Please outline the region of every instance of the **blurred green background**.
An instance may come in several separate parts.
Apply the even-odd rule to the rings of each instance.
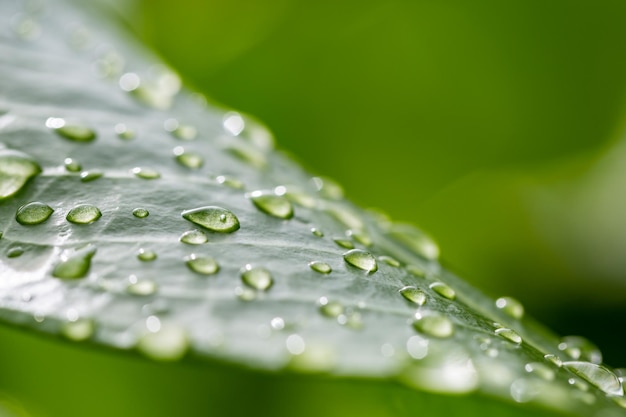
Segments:
[[[412,221],[433,235],[440,244],[445,264],[493,296],[508,294],[521,299],[531,313],[563,334],[582,333],[600,345],[609,364],[623,365],[621,332],[613,326],[626,318],[626,146],[623,142],[626,81],[626,24],[626,1],[573,1],[419,0],[304,1],[296,0],[252,1],[144,0],[135,6],[131,26],[176,69],[190,86],[227,105],[261,118],[275,133],[279,146],[297,156],[312,172],[332,176],[345,186],[348,196],[360,205],[382,208],[398,220]]]

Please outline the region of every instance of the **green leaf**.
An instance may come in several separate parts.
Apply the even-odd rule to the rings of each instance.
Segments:
[[[273,150],[273,138],[262,125],[250,117],[207,105],[198,95],[181,90],[179,78],[138,46],[93,18],[60,2],[45,13],[19,14],[13,3],[0,5],[1,16],[13,16],[13,33],[0,37],[0,106],[5,112],[0,121],[1,159],[8,154],[12,162],[0,169],[0,190],[8,190],[0,204],[0,317],[7,323],[123,351],[137,351],[154,360],[200,359],[282,374],[316,373],[330,376],[380,379],[379,389],[407,393],[389,381],[399,381],[420,391],[468,395],[454,399],[456,413],[478,413],[484,407],[515,413],[525,412],[513,402],[534,404],[575,415],[618,412],[623,396],[621,382],[611,369],[602,365],[598,350],[583,339],[560,340],[523,315],[523,308],[509,297],[494,302],[440,266],[436,243],[414,227],[395,223],[381,213],[362,210],[343,198],[342,188],[327,178],[312,178],[287,157]],[[355,386],[331,379],[349,402],[358,401]],[[432,398],[440,412],[448,398],[414,393],[414,398]],[[482,394],[508,402],[483,404]]]

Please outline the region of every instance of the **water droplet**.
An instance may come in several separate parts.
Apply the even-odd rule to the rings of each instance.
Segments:
[[[74,341],[84,341],[89,339],[93,334],[95,329],[95,325],[93,321],[88,319],[81,319],[79,320],[71,321],[64,324],[61,329],[61,333],[67,338]]]
[[[198,256],[192,253],[186,260],[186,264],[189,269],[199,274],[205,275],[209,275],[216,274],[219,270],[219,266],[215,259],[211,257],[205,256]]]
[[[139,281],[132,283],[126,287],[129,294],[140,296],[146,296],[155,294],[158,288],[155,282],[150,280],[139,280]]]
[[[77,251],[70,256],[62,256],[60,262],[56,264],[52,271],[52,276],[63,279],[77,279],[84,278],[88,273],[91,266],[91,260],[96,252],[96,248],[90,245]]]
[[[141,81],[140,77],[135,73],[125,73],[120,77],[119,81],[119,85],[122,90],[127,92],[131,92],[139,88]]]
[[[354,244],[350,240],[342,238],[336,238],[332,240],[339,246],[346,249],[354,249]]]
[[[495,330],[495,334],[513,343],[517,344],[521,344],[522,342],[522,337],[516,332],[514,330],[502,327]]]
[[[248,197],[258,209],[267,214],[282,219],[289,219],[293,217],[294,213],[292,204],[285,198],[267,192],[255,191],[248,195]]]
[[[11,197],[21,190],[27,182],[41,172],[41,168],[35,160],[30,156],[24,153],[12,150],[4,149],[0,149],[0,201]]]
[[[285,322],[283,318],[279,317],[275,317],[271,319],[270,324],[271,328],[275,330],[283,330],[285,327]]]
[[[286,340],[286,347],[290,354],[295,355],[299,355],[305,352],[306,345],[301,335],[293,334],[288,336]]]
[[[7,251],[7,257],[10,258],[15,258],[20,256],[24,253],[24,249],[21,247],[18,246],[10,248]]]
[[[420,306],[424,305],[427,299],[426,294],[421,290],[414,286],[405,286],[399,290],[399,293],[407,300],[411,302]]]
[[[545,354],[544,357],[545,360],[550,362],[558,367],[561,367],[562,365],[562,361],[557,355],[551,354]]]
[[[16,217],[17,222],[23,225],[35,225],[40,224],[44,222],[51,216],[54,211],[51,207],[46,204],[39,202],[32,202],[22,206],[17,210]]]
[[[355,267],[363,270],[369,273],[375,273],[378,269],[376,259],[369,253],[359,249],[353,249],[343,254],[344,260],[349,264]]]
[[[309,267],[313,270],[319,273],[324,274],[329,274],[333,271],[330,265],[326,263],[318,261],[314,261],[309,263]]]
[[[174,148],[173,152],[175,156],[176,161],[180,164],[188,168],[193,169],[198,169],[202,167],[204,163],[204,158],[200,155],[194,152],[185,151],[181,146]]]
[[[66,216],[66,220],[72,223],[77,224],[87,224],[92,223],[98,220],[102,215],[102,214],[98,208],[92,205],[83,204],[75,207],[70,210]]]
[[[318,301],[319,309],[322,314],[327,317],[336,318],[344,313],[344,307],[340,302],[336,301],[330,301],[325,297],[321,297]]]
[[[192,231],[187,231],[182,234],[179,240],[183,243],[194,245],[198,245],[203,244],[208,242],[208,236],[204,232],[197,230],[190,230]]]
[[[69,172],[80,172],[82,169],[82,165],[77,161],[71,158],[66,158],[64,161],[64,165],[65,169]]]
[[[518,320],[522,318],[524,314],[524,308],[522,304],[517,300],[511,297],[501,297],[496,300],[496,307],[503,311],[506,314]]]
[[[267,160],[265,154],[257,149],[249,145],[239,144],[234,144],[226,148],[226,152],[227,151],[238,159],[247,164],[253,167],[259,169],[264,169],[267,165]]]
[[[148,262],[153,261],[157,259],[157,255],[154,251],[141,248],[138,252],[137,257],[140,261],[144,262]]]
[[[156,331],[149,331],[139,338],[137,345],[137,349],[146,356],[154,360],[161,361],[176,361],[182,359],[188,350],[190,342],[186,332],[183,328],[175,325],[159,325]]]
[[[234,189],[243,189],[245,188],[245,184],[243,182],[236,178],[228,176],[222,175],[215,177],[215,181],[220,184]]]
[[[215,206],[207,206],[188,210],[181,212],[182,217],[189,221],[214,232],[225,233],[231,233],[238,230],[240,227],[239,219],[231,211],[221,207]]]
[[[82,182],[89,182],[94,181],[102,177],[103,176],[103,172],[96,170],[92,170],[90,171],[85,171],[81,172],[80,177]]]
[[[275,195],[284,197],[293,203],[299,205],[303,207],[312,208],[316,206],[316,201],[314,197],[299,189],[295,187],[291,186],[277,186],[274,190]]]
[[[456,294],[454,290],[446,284],[441,282],[436,282],[429,285],[429,287],[435,292],[446,299],[453,300],[456,298]]]
[[[388,231],[388,235],[406,248],[428,260],[436,260],[439,256],[439,248],[432,238],[431,238],[415,227],[409,224],[393,224]]]
[[[137,217],[138,218],[145,218],[149,216],[149,211],[143,208],[135,208],[132,212],[133,216]]]
[[[524,367],[525,371],[537,375],[541,378],[547,381],[552,381],[555,377],[555,372],[550,368],[546,364],[538,362],[527,363]]]
[[[197,130],[194,126],[179,123],[176,119],[167,119],[164,123],[164,129],[172,134],[176,138],[183,140],[194,140],[197,136]]]
[[[335,200],[343,199],[344,193],[343,188],[335,181],[327,177],[313,177],[312,181],[314,185],[320,194],[324,197]]]
[[[131,170],[131,171],[135,176],[142,179],[151,180],[160,178],[161,176],[159,172],[153,169],[149,168],[136,167]]]
[[[342,314],[337,317],[337,322],[341,325],[343,325],[357,330],[363,328],[363,323],[361,314],[358,312],[352,312],[351,309],[347,309],[346,314]]]
[[[600,365],[584,361],[569,361],[563,363],[563,367],[564,367],[578,376],[601,390],[607,394],[611,395],[622,396],[624,395],[623,389],[621,383],[616,375],[608,369]]]
[[[602,361],[602,354],[599,348],[589,340],[581,336],[567,336],[562,338],[558,345],[558,349],[564,352],[571,358],[575,360],[587,361],[596,364],[600,364]]]
[[[238,136],[245,128],[245,124],[244,120],[240,114],[236,112],[229,112],[224,115],[223,120],[223,126],[225,130],[234,136]]]
[[[407,272],[411,273],[410,274],[419,278],[423,278],[427,275],[426,274],[425,270],[415,265],[407,265],[406,268]]]
[[[267,269],[260,267],[252,267],[249,263],[242,268],[241,273],[241,279],[243,283],[252,288],[257,290],[264,291],[268,290],[273,284],[273,279],[270,273]]]
[[[310,229],[312,234],[317,237],[321,237],[320,238],[324,236],[324,233],[320,230],[316,228],[312,228]]]
[[[440,338],[446,338],[452,336],[454,332],[454,325],[447,317],[437,314],[422,316],[421,313],[416,313],[415,318],[416,319],[412,324],[417,331],[430,336]]]
[[[134,131],[126,126],[124,123],[117,123],[114,127],[114,131],[119,138],[125,140],[130,140],[134,139],[136,135]]]
[[[236,287],[235,290],[235,295],[242,301],[251,301],[257,298],[257,292],[250,288],[246,287]]]
[[[419,360],[425,358],[428,354],[429,341],[421,336],[416,335],[411,337],[407,340],[406,346],[407,352],[412,358]]]
[[[46,124],[47,127],[55,131],[59,136],[77,142],[84,142],[82,143],[90,142],[96,139],[96,132],[92,129],[85,126],[68,124],[64,119],[51,117],[47,119]]]
[[[400,267],[400,262],[393,258],[385,255],[381,256],[379,256],[378,259],[386,264],[391,266],[394,267]]]

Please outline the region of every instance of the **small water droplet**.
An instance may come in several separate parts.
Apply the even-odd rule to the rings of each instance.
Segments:
[[[496,329],[494,333],[499,336],[513,343],[517,344],[521,344],[522,342],[522,338],[518,333],[511,329],[502,327],[497,329]]]
[[[46,221],[51,216],[54,211],[51,207],[46,204],[39,202],[32,202],[22,206],[17,210],[16,217],[17,222],[23,225],[35,225],[40,224]]]
[[[119,85],[122,90],[127,92],[131,92],[139,88],[141,81],[140,77],[135,73],[125,73],[120,77],[119,81]]]
[[[186,151],[181,146],[174,148],[173,152],[176,160],[180,164],[191,169],[198,169],[202,167],[204,163],[204,158],[200,155],[194,152]]]
[[[292,204],[286,198],[278,196],[268,192],[258,191],[254,191],[247,196],[259,210],[269,215],[282,219],[289,219],[293,217],[294,213]]]
[[[558,345],[558,349],[564,352],[571,358],[575,360],[587,361],[596,364],[602,363],[602,354],[599,348],[589,340],[581,336],[567,336],[562,338]]]
[[[140,337],[137,343],[137,349],[146,356],[154,360],[161,361],[176,361],[182,359],[185,355],[189,348],[190,342],[186,332],[183,328],[175,325],[164,324],[158,326],[158,330],[154,331],[149,330],[144,335]]]
[[[238,136],[245,128],[245,124],[244,120],[240,114],[236,112],[229,112],[224,115],[223,120],[223,126],[225,130],[234,136]]]
[[[234,189],[243,189],[245,188],[245,184],[240,180],[230,176],[220,175],[216,177],[215,176],[215,181],[220,184]]]
[[[77,161],[71,158],[65,158],[64,162],[64,166],[67,171],[70,172],[80,172],[82,169],[82,165]]]
[[[309,267],[313,270],[319,273],[324,274],[329,274],[333,271],[330,265],[326,263],[318,261],[314,261],[309,263]]]
[[[321,237],[320,238],[324,236],[324,233],[320,230],[316,228],[312,228],[310,229],[312,234],[317,237]]]
[[[252,288],[257,290],[264,291],[268,290],[273,284],[273,279],[270,273],[267,269],[260,267],[252,267],[249,263],[242,268],[241,273],[241,279],[243,283]]]
[[[429,287],[435,292],[446,299],[453,300],[456,298],[456,294],[454,290],[446,284],[442,282],[436,282],[429,285]]]
[[[119,138],[125,140],[130,140],[134,139],[136,135],[134,131],[126,126],[126,124],[122,123],[117,123],[114,127],[114,131]]]
[[[364,231],[360,231],[348,230],[346,233],[347,236],[351,238],[355,241],[367,247],[368,247],[372,246],[373,242],[370,236]]]
[[[447,317],[437,314],[422,316],[420,312],[415,315],[416,320],[412,324],[415,329],[421,333],[438,338],[447,338],[453,335],[454,331],[454,325]]]
[[[399,243],[418,255],[428,260],[436,260],[439,256],[439,248],[433,239],[412,225],[399,223],[400,224],[394,224],[389,228],[388,235]]]
[[[427,275],[426,274],[425,270],[415,265],[407,265],[406,268],[407,272],[408,272],[412,275],[419,278],[423,278]]]
[[[41,168],[37,162],[30,156],[22,152],[6,149],[0,149],[0,201],[11,197],[21,190],[30,179],[41,173]]]
[[[95,206],[86,204],[82,204],[75,207],[70,210],[66,216],[66,220],[72,223],[77,224],[87,224],[92,223],[98,220],[102,215],[101,211]]]
[[[280,317],[275,317],[271,319],[270,324],[271,328],[275,330],[282,330],[284,329],[286,324],[285,323],[284,319]]]
[[[46,124],[47,127],[55,131],[61,137],[77,142],[83,142],[81,143],[91,142],[96,139],[96,132],[92,129],[86,126],[68,124],[64,119],[51,117],[47,119]]]
[[[525,371],[537,375],[541,378],[547,381],[552,381],[555,377],[555,372],[544,363],[536,362],[527,363],[524,367]]]
[[[426,294],[421,290],[414,286],[405,286],[399,290],[399,293],[407,300],[411,302],[420,306],[424,305],[427,299]]]
[[[524,308],[522,304],[517,300],[511,297],[501,297],[496,300],[496,307],[503,311],[506,314],[518,320],[522,318],[524,314]]]
[[[186,259],[186,264],[189,269],[199,274],[205,275],[209,275],[216,274],[219,270],[219,266],[217,262],[214,258],[206,256],[200,256],[193,254]]]
[[[319,309],[322,314],[327,317],[336,318],[344,313],[344,307],[340,302],[336,301],[330,301],[325,297],[321,297],[318,301]]]
[[[10,248],[7,251],[7,257],[10,258],[15,258],[20,256],[24,253],[24,249],[21,247],[18,246]]]
[[[341,238],[336,238],[332,240],[339,246],[346,249],[354,249],[354,245],[353,242],[347,239]]]
[[[91,170],[89,171],[85,171],[81,172],[80,177],[82,182],[89,182],[94,181],[100,178],[104,175],[103,172],[96,170]]]
[[[84,278],[88,273],[91,266],[91,260],[96,252],[96,248],[90,245],[77,251],[70,256],[62,256],[60,262],[56,264],[52,271],[52,276],[63,279],[77,279]]]
[[[312,208],[316,206],[316,201],[314,197],[303,191],[295,187],[291,186],[277,186],[274,190],[275,195],[284,197],[293,203],[299,205],[303,207]]]
[[[235,296],[242,301],[251,301],[255,300],[257,296],[257,292],[254,290],[248,287],[236,287],[235,290]]]
[[[214,232],[223,233],[231,233],[238,230],[241,227],[238,219],[234,213],[224,208],[216,206],[206,206],[184,211],[181,213],[182,217],[189,221]]]
[[[137,253],[137,257],[140,261],[145,262],[149,262],[153,261],[157,259],[157,255],[154,251],[141,248]]]
[[[544,357],[545,360],[549,362],[550,362],[558,367],[561,367],[562,365],[562,361],[557,355],[551,354],[545,354]]]
[[[159,172],[155,170],[150,168],[140,167],[136,167],[131,170],[131,171],[135,176],[142,179],[151,180],[160,178],[161,176]]]
[[[239,144],[233,144],[225,149],[232,155],[243,162],[253,167],[259,169],[264,169],[267,165],[267,160],[265,154],[257,149],[249,145]]]
[[[344,193],[343,188],[335,181],[330,178],[326,177],[313,177],[312,181],[318,192],[324,197],[335,200],[343,199]]]
[[[146,296],[155,294],[158,288],[155,282],[151,280],[140,280],[127,286],[127,292],[130,294],[140,296]]]
[[[343,254],[344,260],[349,264],[355,267],[363,270],[369,273],[375,273],[378,269],[377,262],[373,255],[369,253],[359,249],[353,249]]]
[[[569,361],[563,363],[563,367],[567,369],[586,381],[598,388],[607,394],[611,395],[622,396],[624,395],[623,389],[621,383],[616,375],[606,367],[596,364],[584,361]]]
[[[135,208],[132,212],[133,216],[137,217],[138,218],[145,218],[149,216],[149,211],[143,208]]]
[[[383,255],[381,256],[379,256],[378,259],[388,265],[394,267],[400,267],[400,262],[396,260],[396,259],[389,256]]]
[[[74,321],[70,321],[64,324],[61,329],[61,333],[67,338],[71,340],[76,342],[88,340],[93,334],[95,329],[95,325],[93,321],[88,319],[79,319]]]
[[[203,244],[208,242],[208,236],[204,232],[197,230],[190,230],[192,231],[187,231],[182,234],[180,238],[179,237],[180,242],[193,245],[198,245]]]
[[[179,123],[177,119],[167,119],[164,123],[164,129],[170,133],[176,138],[183,140],[194,140],[197,136],[197,130],[194,126]]]

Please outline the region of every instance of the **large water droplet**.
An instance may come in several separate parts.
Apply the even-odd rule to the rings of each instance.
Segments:
[[[137,177],[143,179],[150,180],[157,179],[161,176],[159,172],[150,168],[136,167],[131,170],[131,172]]]
[[[202,167],[204,163],[204,158],[200,155],[194,152],[186,151],[181,146],[174,148],[173,152],[175,156],[176,161],[180,164],[188,168],[193,169],[198,169]]]
[[[145,262],[149,262],[153,261],[157,259],[157,255],[154,251],[141,248],[137,253],[137,257],[140,261]]]
[[[91,170],[89,171],[85,171],[81,172],[80,177],[82,182],[89,182],[94,181],[100,178],[104,175],[102,171],[96,170]]]
[[[337,301],[329,301],[326,297],[322,297],[318,300],[319,308],[320,312],[325,316],[333,318],[336,318],[344,313],[344,308],[342,304]]]
[[[179,237],[180,242],[193,245],[198,245],[203,244],[208,242],[208,236],[204,232],[197,230],[190,230],[192,231],[187,231],[182,234],[180,238]]]
[[[424,305],[427,299],[426,294],[421,290],[414,286],[405,286],[399,290],[399,293],[407,300],[411,302],[420,306]]]
[[[369,253],[359,249],[353,249],[343,254],[344,260],[349,264],[355,267],[363,270],[369,273],[375,273],[378,269],[377,262],[373,255]]]
[[[74,159],[70,158],[65,158],[64,163],[64,165],[65,169],[69,172],[79,172],[82,170],[82,166],[79,162]]]
[[[157,285],[154,281],[150,280],[139,280],[127,286],[127,292],[130,294],[140,296],[146,296],[155,294],[158,289]]]
[[[240,224],[238,218],[231,211],[221,207],[215,206],[208,206],[187,210],[181,213],[182,217],[191,222],[194,223],[214,232],[225,233],[232,233],[240,228]]]
[[[616,375],[608,369],[600,365],[584,361],[570,361],[562,363],[564,367],[609,395],[623,396],[624,394],[621,383]]]
[[[86,204],[82,204],[75,207],[70,210],[66,216],[66,220],[72,223],[77,224],[87,224],[92,223],[98,220],[102,215],[99,209],[95,206]]]
[[[513,343],[517,344],[521,344],[522,342],[522,338],[518,333],[511,329],[505,328],[497,328],[494,333],[499,336]]]
[[[319,273],[324,274],[329,274],[333,271],[330,265],[326,263],[318,261],[314,261],[309,263],[309,267],[313,270]]]
[[[22,206],[17,210],[16,217],[17,222],[23,225],[35,225],[40,224],[44,222],[51,216],[54,211],[51,207],[46,204],[39,202],[32,202]]]
[[[91,128],[81,125],[77,125],[67,124],[64,119],[51,117],[47,119],[46,124],[47,127],[53,129],[58,135],[70,140],[77,142],[92,142],[96,137],[96,132]]]
[[[511,297],[501,297],[496,300],[496,307],[503,311],[506,314],[518,320],[522,318],[524,314],[524,308],[522,304],[517,300]]]
[[[415,253],[429,260],[436,260],[439,256],[439,248],[435,242],[431,238],[415,227],[409,224],[393,224],[388,231],[389,236]]]
[[[29,179],[37,175],[41,172],[41,168],[33,158],[26,154],[21,152],[5,149],[0,149],[0,201],[11,197],[23,188]]]
[[[199,274],[206,275],[211,275],[217,273],[219,270],[219,266],[217,262],[214,258],[206,256],[200,256],[193,254],[186,259],[186,264],[189,269]]]
[[[437,314],[422,316],[420,312],[415,315],[416,320],[412,324],[417,331],[430,336],[440,338],[446,338],[452,336],[454,332],[454,325],[447,317]]]
[[[456,294],[454,290],[446,284],[442,282],[436,282],[429,285],[429,287],[435,292],[446,299],[453,300],[456,298]]]
[[[137,345],[137,349],[146,356],[157,361],[176,361],[182,359],[189,348],[189,340],[186,331],[181,327],[174,325],[161,325],[159,321],[159,326],[150,325],[149,331],[142,336],[138,341]]]
[[[92,246],[88,246],[81,249],[69,256],[62,256],[61,261],[52,269],[52,276],[63,279],[77,279],[84,278],[88,273],[91,266],[91,260],[96,252],[96,248]]]
[[[241,273],[241,278],[242,282],[248,286],[257,290],[264,291],[268,290],[273,284],[273,279],[270,273],[267,269],[260,267],[252,267],[249,263],[242,268]]]
[[[575,360],[587,361],[596,364],[600,364],[602,361],[602,354],[599,348],[589,340],[581,336],[567,336],[562,338],[558,345],[558,349],[564,352],[571,358]]]
[[[286,198],[272,194],[273,193],[258,191],[254,191],[248,196],[253,203],[258,209],[267,214],[282,219],[289,219],[293,217],[294,213],[292,204]]]
[[[139,218],[145,218],[149,216],[149,211],[143,208],[135,208],[132,212],[133,216]]]

